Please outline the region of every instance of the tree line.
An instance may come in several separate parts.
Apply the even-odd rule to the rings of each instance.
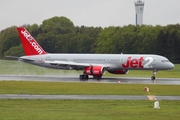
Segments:
[[[74,26],[73,22],[69,19],[65,17],[61,16],[62,17],[55,17],[48,19],[44,20],[41,25],[34,24],[32,25],[26,24],[28,25],[23,25],[31,34],[38,42],[44,50],[50,53],[101,53],[118,54],[122,53],[127,54],[156,54],[161,55],[166,57],[170,60],[175,63],[180,63],[180,26],[179,24],[163,26],[158,25],[154,26],[148,25],[137,26],[133,25],[121,26],[123,27],[117,26],[110,26],[105,28],[99,27]],[[20,56],[24,55],[24,53],[17,33],[16,26],[12,26],[0,32],[0,57],[1,59],[8,55],[9,56]]]

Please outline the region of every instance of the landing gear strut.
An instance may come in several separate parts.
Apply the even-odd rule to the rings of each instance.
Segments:
[[[153,70],[153,74],[151,78],[151,80],[155,80],[156,78],[156,74],[157,70],[155,70],[157,69]]]
[[[156,78],[154,74],[151,78],[151,80],[156,80],[154,79]]]
[[[85,74],[83,74],[79,76],[79,79],[84,81],[89,79],[89,76]],[[99,80],[100,80],[102,76],[97,76],[93,75],[93,78]]]

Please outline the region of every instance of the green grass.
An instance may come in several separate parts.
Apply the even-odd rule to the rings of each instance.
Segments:
[[[25,63],[19,61],[11,60],[0,60],[0,66],[1,64],[0,70],[0,74],[13,74],[20,75],[18,74],[25,75],[74,75],[78,77],[80,73],[81,75],[82,73],[82,71],[66,70],[62,70],[50,69],[36,66]],[[152,71],[150,70],[130,70],[128,74],[126,75],[117,75],[111,74],[107,72],[106,72],[105,76],[120,77],[151,77],[152,73]],[[157,78],[180,78],[180,64],[176,64],[174,69],[170,70],[166,70],[158,71],[157,74]]]
[[[168,120],[170,119],[175,120],[179,120],[180,116],[180,101],[160,101],[159,100],[161,109],[154,109],[153,106],[154,102],[153,101],[141,100],[136,101],[120,100],[122,101],[114,100],[0,100],[0,119],[3,120],[122,120],[158,120]]]
[[[1,81],[0,84],[0,94],[48,94],[67,95],[144,95],[148,94],[144,91],[145,86],[150,88],[150,93],[154,95],[165,95],[163,96],[170,95],[176,96],[180,95],[180,86],[178,85],[166,85],[140,84],[118,84],[94,83],[89,83],[65,82],[37,82],[9,81]]]

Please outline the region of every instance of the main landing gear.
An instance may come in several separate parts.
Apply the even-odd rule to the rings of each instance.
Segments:
[[[89,76],[85,74],[81,75],[79,77],[80,80],[88,80],[89,78]]]
[[[90,79],[89,78],[89,76],[85,74],[83,74],[79,76],[79,79],[83,81]],[[97,80],[100,80],[102,76],[99,76],[93,75],[93,78]]]

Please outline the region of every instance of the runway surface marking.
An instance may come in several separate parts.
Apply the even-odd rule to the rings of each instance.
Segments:
[[[147,96],[149,100],[157,100],[155,96],[151,95],[149,95]]]

